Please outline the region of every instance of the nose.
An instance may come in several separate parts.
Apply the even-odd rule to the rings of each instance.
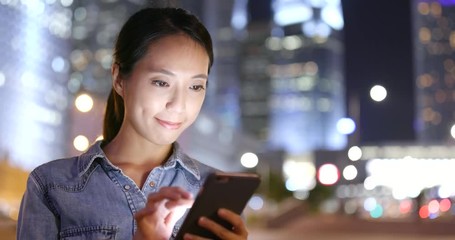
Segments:
[[[185,110],[186,104],[186,98],[185,91],[181,89],[175,89],[166,104],[166,109],[170,111],[177,112],[182,112]]]

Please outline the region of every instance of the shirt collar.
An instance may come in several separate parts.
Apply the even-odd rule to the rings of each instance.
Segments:
[[[173,168],[175,168],[178,164],[184,169],[190,173],[199,180],[201,178],[199,170],[195,160],[191,158],[183,152],[180,146],[177,142],[173,142],[173,152],[169,159],[161,166],[166,170]],[[80,176],[84,174],[93,164],[96,159],[99,159],[105,164],[109,167],[115,170],[120,170],[117,166],[113,165],[107,158],[104,152],[101,147],[102,141],[103,140],[99,140],[92,145],[87,151],[79,156],[78,166],[79,174]]]

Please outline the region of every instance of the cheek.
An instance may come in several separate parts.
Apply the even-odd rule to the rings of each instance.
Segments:
[[[198,98],[189,102],[189,104],[187,106],[189,111],[188,112],[189,115],[193,116],[193,118],[195,118],[201,110],[204,98]]]

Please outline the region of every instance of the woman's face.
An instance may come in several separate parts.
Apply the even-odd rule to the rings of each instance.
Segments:
[[[141,60],[137,62],[130,76],[126,79],[114,82],[115,89],[123,98],[125,106],[125,116],[122,128],[127,134],[139,136],[157,145],[169,144],[175,141],[185,129],[194,122],[202,106],[205,97],[208,74],[209,58],[204,48],[187,36],[182,34],[176,34],[159,39],[150,45],[147,53]]]

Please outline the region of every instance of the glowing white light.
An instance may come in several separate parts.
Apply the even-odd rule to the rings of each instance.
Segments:
[[[271,50],[274,51],[280,50],[282,47],[281,43],[281,39],[277,37],[270,37],[266,39],[266,47]]]
[[[262,209],[264,205],[264,201],[263,198],[257,195],[255,195],[249,200],[248,205],[251,209],[256,210],[256,211]]]
[[[330,28],[327,24],[321,21],[315,21],[311,20],[313,21],[309,21],[302,24],[302,30],[305,35],[310,37],[314,37],[316,36],[326,38],[329,36],[332,30]]]
[[[1,72],[0,73],[0,87],[4,85],[6,81],[6,79],[5,75]]]
[[[453,139],[454,138],[455,140],[455,123],[451,128],[450,132]]]
[[[369,176],[371,177],[367,177],[364,181],[364,188],[367,190],[372,190],[377,186],[375,181],[373,177]]]
[[[55,57],[52,61],[52,65],[51,63],[52,69],[56,72],[63,72],[65,69],[65,60],[61,57]]]
[[[364,209],[367,211],[371,211],[376,208],[377,202],[375,198],[371,197],[370,197],[366,199],[365,198],[364,205]]]
[[[419,159],[408,157],[400,159],[373,159],[368,161],[366,167],[368,178],[375,179],[375,186],[383,186],[392,189],[393,197],[397,199],[412,198],[418,196],[423,189],[434,188],[440,186],[440,194],[447,196],[453,192],[455,179],[453,173],[455,170],[455,159]]]
[[[308,6],[300,1],[297,1],[277,1],[273,4],[274,14],[274,20],[277,25],[282,26],[303,22],[308,20],[313,17],[313,10]]]
[[[286,183],[286,187],[289,191],[304,190],[311,190],[315,187],[316,183],[315,179],[316,173],[316,169],[313,163],[309,162],[298,161],[288,160],[283,165],[283,171],[286,178],[287,178]]]
[[[343,170],[343,177],[347,180],[351,180],[355,179],[358,173],[357,168],[353,165],[347,165]]]
[[[326,185],[332,185],[336,183],[339,179],[339,175],[338,168],[333,164],[324,164],[319,168],[318,175],[318,179],[321,184]]]
[[[341,30],[344,26],[344,22],[342,12],[339,6],[326,6],[328,7],[324,7],[321,11],[321,19],[331,27],[337,30]]]
[[[258,158],[256,154],[249,152],[242,154],[240,161],[243,167],[244,166],[246,168],[253,168],[257,166],[258,162]]]
[[[99,141],[104,139],[103,135],[99,135],[95,140],[95,141]]]
[[[302,45],[302,40],[297,36],[288,36],[284,38],[282,42],[283,48],[284,48],[288,50],[294,50],[300,48]]]
[[[70,7],[73,3],[73,0],[60,0],[60,1],[62,5],[62,6],[66,7]]]
[[[347,135],[350,134],[354,132],[356,128],[355,122],[350,118],[342,118],[337,122],[336,126],[337,130],[339,133]]]
[[[315,179],[310,179],[308,180],[304,178],[295,177],[291,177],[287,179],[285,183],[285,186],[288,191],[300,191],[311,190],[315,187],[316,183]]]
[[[248,1],[246,0],[236,0],[234,3],[233,11],[231,21],[231,26],[235,29],[240,30],[244,29],[248,22],[247,18],[247,14],[249,13],[246,12]]]
[[[88,138],[82,135],[78,135],[78,136],[74,138],[73,143],[74,148],[79,151],[85,151],[89,146],[89,142]]]
[[[93,101],[92,97],[87,94],[82,94],[78,96],[75,101],[75,105],[78,110],[82,112],[86,112],[90,111],[93,107]]]
[[[294,191],[293,194],[294,198],[301,200],[304,200],[308,198],[309,196],[309,191],[303,190],[296,190],[298,191]]]
[[[361,159],[362,155],[362,151],[359,146],[355,146],[351,147],[348,151],[348,158],[352,161],[356,161]]]
[[[326,0],[310,0],[308,1],[311,6],[315,8],[321,8],[326,4],[325,1]]]
[[[441,198],[451,198],[449,197],[455,196],[455,185],[450,183],[446,184],[444,184],[439,187],[438,192],[438,196]]]
[[[384,87],[379,85],[376,85],[372,87],[370,91],[370,96],[374,101],[379,102],[383,101],[386,97],[387,95],[387,91]]]

